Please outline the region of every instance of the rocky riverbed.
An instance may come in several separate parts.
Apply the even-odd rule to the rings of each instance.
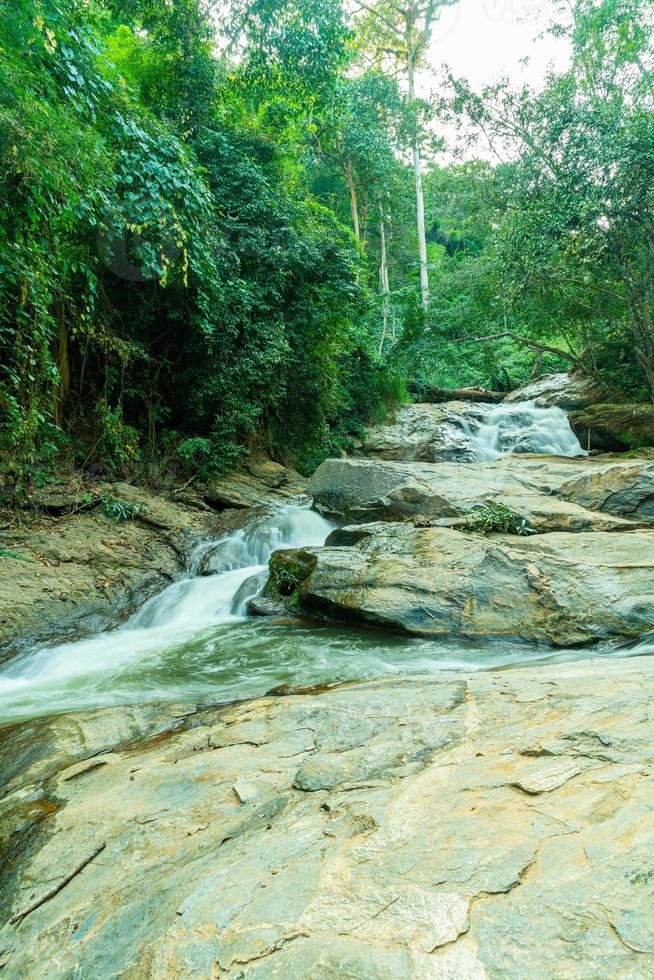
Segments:
[[[253,458],[242,471],[224,476],[198,491],[183,490],[155,493],[122,483],[72,491],[48,490],[39,492],[23,526],[3,532],[0,543],[0,662],[33,645],[74,639],[110,628],[124,620],[146,600],[186,573],[191,554],[199,542],[218,538],[241,525],[254,508],[282,504],[306,496],[306,482],[295,472],[265,459]],[[131,506],[135,518],[117,522],[107,513],[102,500],[112,500]]]
[[[14,727],[0,741],[3,770],[8,776],[1,823],[6,855],[3,897],[7,924],[0,934],[0,959],[9,977],[127,977],[444,978],[650,978],[654,972],[654,752],[654,660],[647,658],[441,678],[389,679],[199,710],[188,704],[94,712]]]
[[[349,634],[357,637],[407,636],[406,644],[442,643],[501,650],[518,643],[525,662],[549,654],[546,666],[434,673],[431,669],[354,683],[286,687],[228,705],[219,681],[206,681],[203,698],[117,707],[44,717],[0,728],[0,765],[6,784],[0,804],[1,902],[0,966],[8,977],[144,977],[425,978],[447,980],[652,977],[654,973],[654,753],[654,477],[653,452],[585,456],[560,408],[589,411],[605,396],[593,386],[558,375],[538,382],[529,401],[408,406],[362,439],[356,458],[326,461],[309,482],[262,458],[207,487],[156,496],[120,484],[110,494],[137,507],[134,521],[113,522],[97,499],[87,508],[53,495],[3,559],[1,639],[7,656],[37,641],[71,639],[117,624],[145,597],[187,574],[191,554],[201,578],[181,580],[127,630],[58,648],[52,675],[42,671],[53,651],[32,651],[7,682],[44,698],[118,654],[130,661],[129,645],[142,646],[142,676],[164,669],[151,652],[178,632],[199,672],[215,669],[203,655],[218,621],[230,623],[225,642],[239,644],[233,612],[262,581],[261,555],[291,535],[257,515],[307,497],[338,525],[324,544],[277,551],[258,612],[274,614],[264,656],[282,658],[282,638],[320,621],[313,640],[323,657],[336,649],[327,624],[336,621],[381,632]],[[321,542],[331,527],[304,509],[299,523]],[[224,618],[201,623],[219,601]],[[543,454],[543,441],[570,454]],[[348,634],[335,632],[342,657]],[[224,537],[198,552],[198,542]]]

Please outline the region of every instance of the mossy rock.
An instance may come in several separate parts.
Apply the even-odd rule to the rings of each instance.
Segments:
[[[309,576],[315,567],[316,563],[316,556],[300,549],[292,549],[273,553],[269,561],[270,576],[265,591],[265,595],[272,596],[292,597],[296,592],[298,588]]]
[[[604,452],[621,452],[637,450],[654,445],[654,404],[645,403],[641,404],[599,404],[570,414],[569,419],[572,428],[584,449],[596,450]]]

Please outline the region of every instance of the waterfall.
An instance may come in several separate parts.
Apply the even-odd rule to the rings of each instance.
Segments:
[[[26,713],[40,714],[61,710],[78,703],[76,688],[92,690],[94,703],[112,703],[111,689],[114,683],[128,684],[131,673],[151,671],[154,676],[166,654],[184,645],[192,647],[210,629],[245,620],[247,602],[259,592],[266,579],[268,559],[274,550],[304,546],[321,545],[334,526],[307,507],[289,505],[256,517],[243,528],[219,540],[200,545],[192,556],[188,575],[149,600],[120,628],[87,639],[29,651],[15,658],[0,674],[0,718],[6,719]]]
[[[322,545],[333,526],[308,507],[288,506],[254,519],[247,526],[218,541],[204,543],[191,555],[190,576],[174,584],[150,600],[132,617],[127,626],[133,629],[202,627],[235,620],[245,616],[248,601],[259,593],[266,579],[268,560],[274,551],[293,547]]]
[[[505,404],[493,408],[475,431],[470,432],[470,444],[477,462],[493,460],[505,455],[530,453],[573,457],[586,455],[570,426],[566,415],[560,408],[537,408],[533,401],[515,404]]]

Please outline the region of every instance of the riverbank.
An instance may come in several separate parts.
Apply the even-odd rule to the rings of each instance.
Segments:
[[[306,494],[306,481],[293,471],[260,457],[247,461],[241,470],[199,487],[156,492],[122,483],[94,484],[77,480],[72,484],[36,492],[28,509],[6,514],[8,526],[0,536],[0,662],[31,646],[72,640],[107,630],[126,620],[140,605],[186,573],[192,552],[200,542],[218,538],[241,526],[253,509],[295,500]]]
[[[80,509],[54,499],[20,543],[32,557],[9,559],[32,579],[8,629],[34,622],[62,640],[61,591],[77,599],[70,632],[119,619],[121,597],[142,592],[150,574],[158,591],[122,629],[18,655],[1,673],[0,761],[7,787],[0,803],[0,854],[6,871],[0,888],[0,963],[11,979],[38,974],[68,977],[73,963],[80,975],[166,980],[181,977],[341,977],[522,980],[523,976],[650,977],[654,968],[654,940],[649,913],[654,897],[654,757],[651,750],[654,690],[653,596],[654,461],[649,453],[587,457],[560,409],[520,404],[505,411],[483,406],[477,430],[461,414],[462,453],[483,449],[482,463],[433,459],[453,445],[429,406],[413,406],[364,440],[358,457],[324,462],[308,484],[276,464],[260,460],[208,487],[156,496],[115,484]],[[104,599],[84,592],[101,568],[107,581]],[[571,456],[534,455],[551,438]],[[413,430],[403,459],[397,432]],[[115,521],[116,505],[128,508],[127,520]]]

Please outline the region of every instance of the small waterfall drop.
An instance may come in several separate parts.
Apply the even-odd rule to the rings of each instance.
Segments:
[[[567,415],[559,408],[537,408],[532,401],[515,404],[506,404],[494,407],[476,430],[471,433],[471,447],[477,462],[495,460],[502,456],[514,454],[540,454],[573,457],[586,455],[570,426]]]
[[[192,555],[190,565],[191,576],[176,583],[147,602],[127,623],[133,629],[165,627],[176,629],[208,626],[241,618],[246,614],[247,602],[258,594],[266,579],[268,560],[274,551],[292,547],[322,545],[333,526],[321,516],[307,507],[289,506],[255,518],[245,527],[220,540],[201,544]]]
[[[192,556],[189,574],[149,600],[120,628],[83,640],[30,651],[13,659],[0,675],[0,719],[63,710],[76,706],[85,706],[84,690],[91,704],[114,703],[114,684],[128,694],[130,675],[152,673],[154,695],[156,691],[155,677],[168,655],[181,646],[194,647],[209,630],[245,621],[247,602],[258,593],[267,579],[267,561],[274,550],[304,546],[321,545],[334,526],[308,507],[290,505],[256,517],[243,528],[219,540],[201,544]]]

